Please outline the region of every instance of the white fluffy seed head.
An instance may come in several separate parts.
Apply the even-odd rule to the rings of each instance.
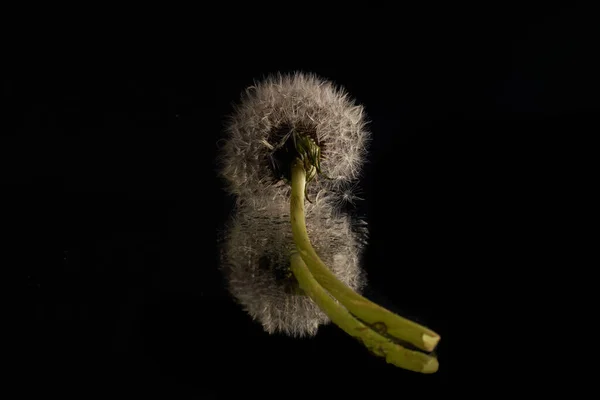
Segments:
[[[274,75],[246,89],[226,128],[227,137],[220,151],[220,174],[227,181],[229,192],[241,198],[249,198],[258,193],[274,196],[289,197],[289,188],[277,181],[270,167],[270,158],[280,141],[277,132],[283,127],[304,127],[314,132],[322,150],[321,167],[323,172],[330,180],[320,176],[308,186],[309,196],[324,189],[335,196],[340,186],[357,179],[365,159],[366,149],[369,139],[363,107],[354,102],[343,89],[312,74],[296,73],[285,75]]]
[[[231,294],[254,319],[260,322],[265,330],[270,333],[280,332],[294,337],[311,336],[317,332],[318,326],[330,321],[311,299],[297,290],[297,284],[289,269],[291,252],[295,249],[290,222],[289,202],[273,202],[270,198],[259,196],[239,207],[228,230],[222,263]],[[306,207],[306,225],[313,246],[323,261],[342,282],[359,293],[366,279],[360,268],[360,254],[363,245],[353,227],[349,216],[337,214],[326,202],[319,201]]]

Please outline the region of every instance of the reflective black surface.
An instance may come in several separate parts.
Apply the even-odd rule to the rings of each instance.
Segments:
[[[544,222],[544,200],[552,183],[563,179],[568,132],[597,128],[597,67],[588,51],[593,25],[585,12],[568,11],[484,13],[487,19],[472,19],[462,12],[393,16],[392,11],[376,10],[329,24],[329,29],[296,30],[277,43],[267,20],[222,17],[218,32],[232,30],[232,40],[225,34],[180,35],[174,45],[152,46],[140,43],[135,54],[120,50],[83,53],[74,66],[68,59],[5,77],[4,86],[6,105],[4,156],[6,229],[12,238],[6,251],[15,258],[26,289],[23,361],[31,390],[120,393],[125,395],[222,396],[300,397],[315,390],[307,388],[314,380],[318,393],[339,390],[352,398],[365,395],[401,397],[400,387],[429,393],[464,381],[469,374],[500,367],[507,355],[494,348],[493,332],[510,302],[505,276],[527,276],[536,266],[517,256]],[[366,296],[441,333],[439,350],[440,372],[429,377],[389,367],[333,326],[324,326],[313,340],[266,335],[228,296],[218,266],[217,240],[233,204],[215,175],[215,150],[227,114],[245,87],[268,73],[297,70],[312,72],[341,84],[367,109],[373,140],[357,203],[344,207],[367,218],[370,232],[364,265],[369,281]]]

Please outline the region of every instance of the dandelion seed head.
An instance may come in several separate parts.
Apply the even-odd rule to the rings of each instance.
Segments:
[[[227,278],[230,293],[250,316],[261,324],[268,333],[279,332],[298,337],[315,335],[318,326],[329,322],[328,318],[311,299],[298,291],[297,284],[289,269],[291,252],[295,249],[292,234],[288,204],[281,203],[277,206],[267,199],[261,197],[240,206],[231,222],[222,252],[222,267]],[[321,202],[307,207],[306,220],[307,229],[313,245],[323,261],[341,281],[359,293],[365,282],[364,275],[360,267],[360,258],[363,246],[353,230],[350,216],[338,215],[334,209],[326,203]]]
[[[365,158],[370,135],[366,127],[367,123],[363,107],[356,104],[342,88],[313,74],[296,73],[273,75],[247,88],[229,119],[226,129],[226,139],[220,149],[219,172],[226,182],[228,191],[236,196],[250,197],[257,193],[269,192],[276,196],[286,196],[287,192],[273,183],[277,178],[269,167],[272,154],[282,138],[277,133],[283,126],[300,127],[311,132],[322,146],[321,166],[324,174],[332,179],[316,179],[309,187],[313,194],[325,188],[335,194],[339,186],[357,179]]]

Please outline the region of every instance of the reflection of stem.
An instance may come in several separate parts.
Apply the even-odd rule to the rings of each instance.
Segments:
[[[382,307],[372,302],[355,292],[343,283],[329,270],[316,253],[311,244],[306,229],[304,211],[304,194],[306,182],[306,173],[302,161],[296,160],[292,166],[291,218],[293,238],[299,253],[317,282],[354,315],[362,321],[372,326],[379,327],[389,336],[410,343],[420,349],[427,351],[433,351],[439,341],[440,336],[429,329],[407,319],[394,314]]]
[[[299,253],[294,253],[291,257],[291,269],[299,283],[300,287],[329,317],[336,325],[350,335],[361,341],[371,351],[378,356],[385,357],[387,362],[399,367],[416,372],[427,373],[433,373],[437,371],[439,365],[437,359],[421,352],[409,350],[389,340],[368,327],[356,319],[343,307],[336,302],[317,282],[307,267]]]

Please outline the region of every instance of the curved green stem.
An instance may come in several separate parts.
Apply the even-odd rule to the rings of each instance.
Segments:
[[[347,333],[360,341],[372,352],[377,355],[385,358],[387,362],[399,367],[409,370],[422,373],[433,373],[437,371],[439,365],[437,359],[421,352],[409,350],[392,342],[371,329],[356,319],[343,307],[336,302],[318,283],[309,271],[300,254],[296,253],[291,256],[291,269],[299,283],[300,287],[329,317],[335,324]]]
[[[306,173],[303,164],[299,159],[292,166],[291,218],[293,238],[300,255],[316,281],[344,306],[347,310],[366,324],[389,336],[409,343],[424,351],[433,351],[440,339],[439,335],[431,330],[405,318],[401,317],[372,302],[355,292],[339,280],[327,267],[318,256],[311,244],[306,229],[304,211],[304,194],[306,182]]]

